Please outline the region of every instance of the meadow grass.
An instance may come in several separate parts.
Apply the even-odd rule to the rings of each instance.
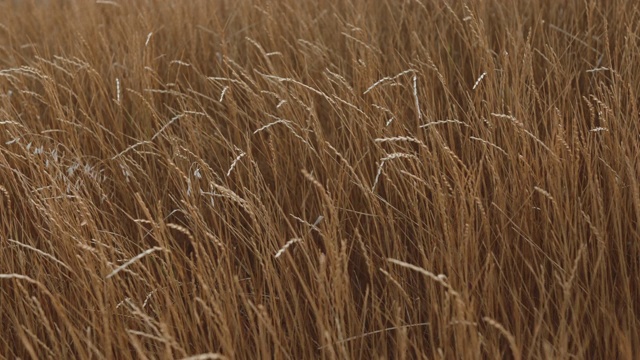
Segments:
[[[640,353],[640,43],[640,7],[632,0],[594,1],[293,0],[93,1],[0,1],[0,355],[6,358],[160,359],[358,359],[633,358]]]

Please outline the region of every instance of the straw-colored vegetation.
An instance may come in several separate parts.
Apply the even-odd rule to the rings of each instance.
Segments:
[[[146,0],[24,0],[0,2],[0,353],[8,358],[313,359],[632,358],[640,354],[640,101],[640,11],[636,1],[571,1],[325,0]]]

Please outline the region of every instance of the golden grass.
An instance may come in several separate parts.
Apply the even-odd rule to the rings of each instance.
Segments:
[[[640,70],[640,10],[634,1],[523,1],[357,0],[73,1],[18,0],[0,2],[0,353],[7,358],[325,359],[632,358],[640,352]]]

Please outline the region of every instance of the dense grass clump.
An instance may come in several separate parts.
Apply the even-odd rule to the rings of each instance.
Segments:
[[[73,358],[310,359],[633,358],[640,353],[640,43],[640,9],[635,0],[620,1],[270,0],[121,0],[20,0],[0,1],[0,353],[7,358]]]

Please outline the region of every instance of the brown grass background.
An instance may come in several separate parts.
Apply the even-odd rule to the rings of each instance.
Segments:
[[[276,0],[110,1],[0,1],[0,354],[7,358],[328,359],[635,358],[640,352],[640,133],[639,118],[640,10],[635,1]]]

